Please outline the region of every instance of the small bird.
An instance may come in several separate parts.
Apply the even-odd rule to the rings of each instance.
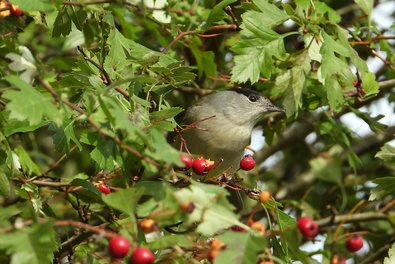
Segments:
[[[202,156],[215,162],[216,164],[215,172],[221,172],[231,167],[237,170],[241,158],[243,157],[245,148],[250,145],[252,130],[268,113],[275,112],[284,112],[282,109],[272,104],[266,97],[255,91],[244,88],[237,88],[213,93],[203,97],[190,107],[186,111],[182,122],[186,127],[181,135],[185,140],[188,151],[195,156]],[[180,148],[180,139],[173,145]],[[187,151],[184,147],[183,151]]]

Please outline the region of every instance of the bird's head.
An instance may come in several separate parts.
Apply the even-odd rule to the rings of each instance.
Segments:
[[[243,88],[239,88],[230,90],[222,91],[215,94],[216,97],[215,102],[221,102],[216,104],[219,109],[216,109],[220,112],[228,119],[233,123],[239,125],[247,125],[253,127],[260,121],[268,114],[274,112],[284,112],[284,110],[278,107],[271,103],[269,99],[257,92],[249,89]]]

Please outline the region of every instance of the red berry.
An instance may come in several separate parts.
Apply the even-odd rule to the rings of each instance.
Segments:
[[[183,155],[180,155],[180,159],[185,165],[185,167],[186,169],[190,169],[193,165],[194,161],[192,157],[187,156]]]
[[[13,15],[18,17],[22,15],[23,13],[23,11],[16,6],[11,4],[10,9],[10,11]]]
[[[306,216],[307,217],[302,217],[298,220],[297,225],[298,229],[299,229],[303,236],[310,238],[314,238],[318,233],[318,227],[317,223],[310,218]]]
[[[241,159],[240,164],[240,168],[247,171],[251,170],[255,167],[256,163],[254,159],[251,155],[246,155]]]
[[[121,236],[115,236],[113,237],[112,237],[109,243],[108,248],[111,255],[112,256],[115,258],[122,258],[128,253],[130,246],[129,242],[125,237]]]
[[[192,167],[195,173],[199,175],[204,175],[208,174],[208,172],[214,168],[214,161],[207,160],[201,157],[194,160],[193,165]]]
[[[97,188],[101,193],[106,194],[106,195],[110,193],[111,191],[109,187],[106,183],[101,181],[97,186]]]
[[[348,237],[346,241],[346,246],[347,250],[351,252],[355,252],[359,250],[363,247],[363,240],[361,236],[357,235],[353,235],[349,237]]]
[[[155,257],[153,253],[148,249],[143,247],[137,247],[133,252],[131,255],[130,259],[130,263],[133,264],[149,264],[154,262]]]

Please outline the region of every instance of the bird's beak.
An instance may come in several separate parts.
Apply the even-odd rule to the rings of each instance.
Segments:
[[[285,111],[283,109],[272,104],[271,104],[267,106],[266,107],[267,112],[279,112],[284,113]]]

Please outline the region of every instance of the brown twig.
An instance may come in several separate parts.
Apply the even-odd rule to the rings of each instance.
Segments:
[[[111,79],[109,75],[102,65],[98,64],[98,63],[88,56],[87,55],[84,51],[80,46],[77,46],[78,51],[83,55],[85,60],[89,62],[96,67],[96,68],[100,70],[100,71],[103,75],[105,80],[105,84],[108,85],[110,85],[112,83]]]
[[[179,40],[188,35],[199,34],[200,34],[198,30],[191,30],[193,31],[188,31],[182,32],[184,31],[179,31],[179,34],[163,49],[162,53],[166,54],[171,47],[176,44]],[[217,25],[209,27],[205,32],[215,31],[220,30],[228,29],[229,30],[235,30],[239,27],[237,25],[233,24],[228,24],[224,25]]]
[[[84,59],[96,67],[103,75],[104,81],[103,79],[104,84],[108,86],[112,84],[112,81],[108,73],[103,66],[99,64],[87,55],[83,49],[79,46],[77,46],[78,51],[83,55]],[[118,86],[114,88],[114,89],[121,94],[127,99],[129,99],[129,93],[120,87]]]
[[[105,224],[97,226],[93,226],[82,222],[71,220],[58,220],[54,222],[54,226],[72,226],[80,228],[91,231],[93,232],[110,238],[116,235],[117,235],[117,233],[113,231],[103,228],[106,226]],[[38,218],[40,219],[34,220],[30,219],[23,222],[22,225],[23,227],[32,225],[36,223],[41,224],[48,222],[48,220],[43,218]],[[12,231],[16,228],[15,225],[10,225],[3,229],[1,233],[7,233]]]
[[[101,4],[112,3],[116,3],[116,1],[114,0],[94,0],[96,1],[85,2],[81,2],[65,1],[64,0],[63,5],[70,5],[79,6],[92,5]]]

